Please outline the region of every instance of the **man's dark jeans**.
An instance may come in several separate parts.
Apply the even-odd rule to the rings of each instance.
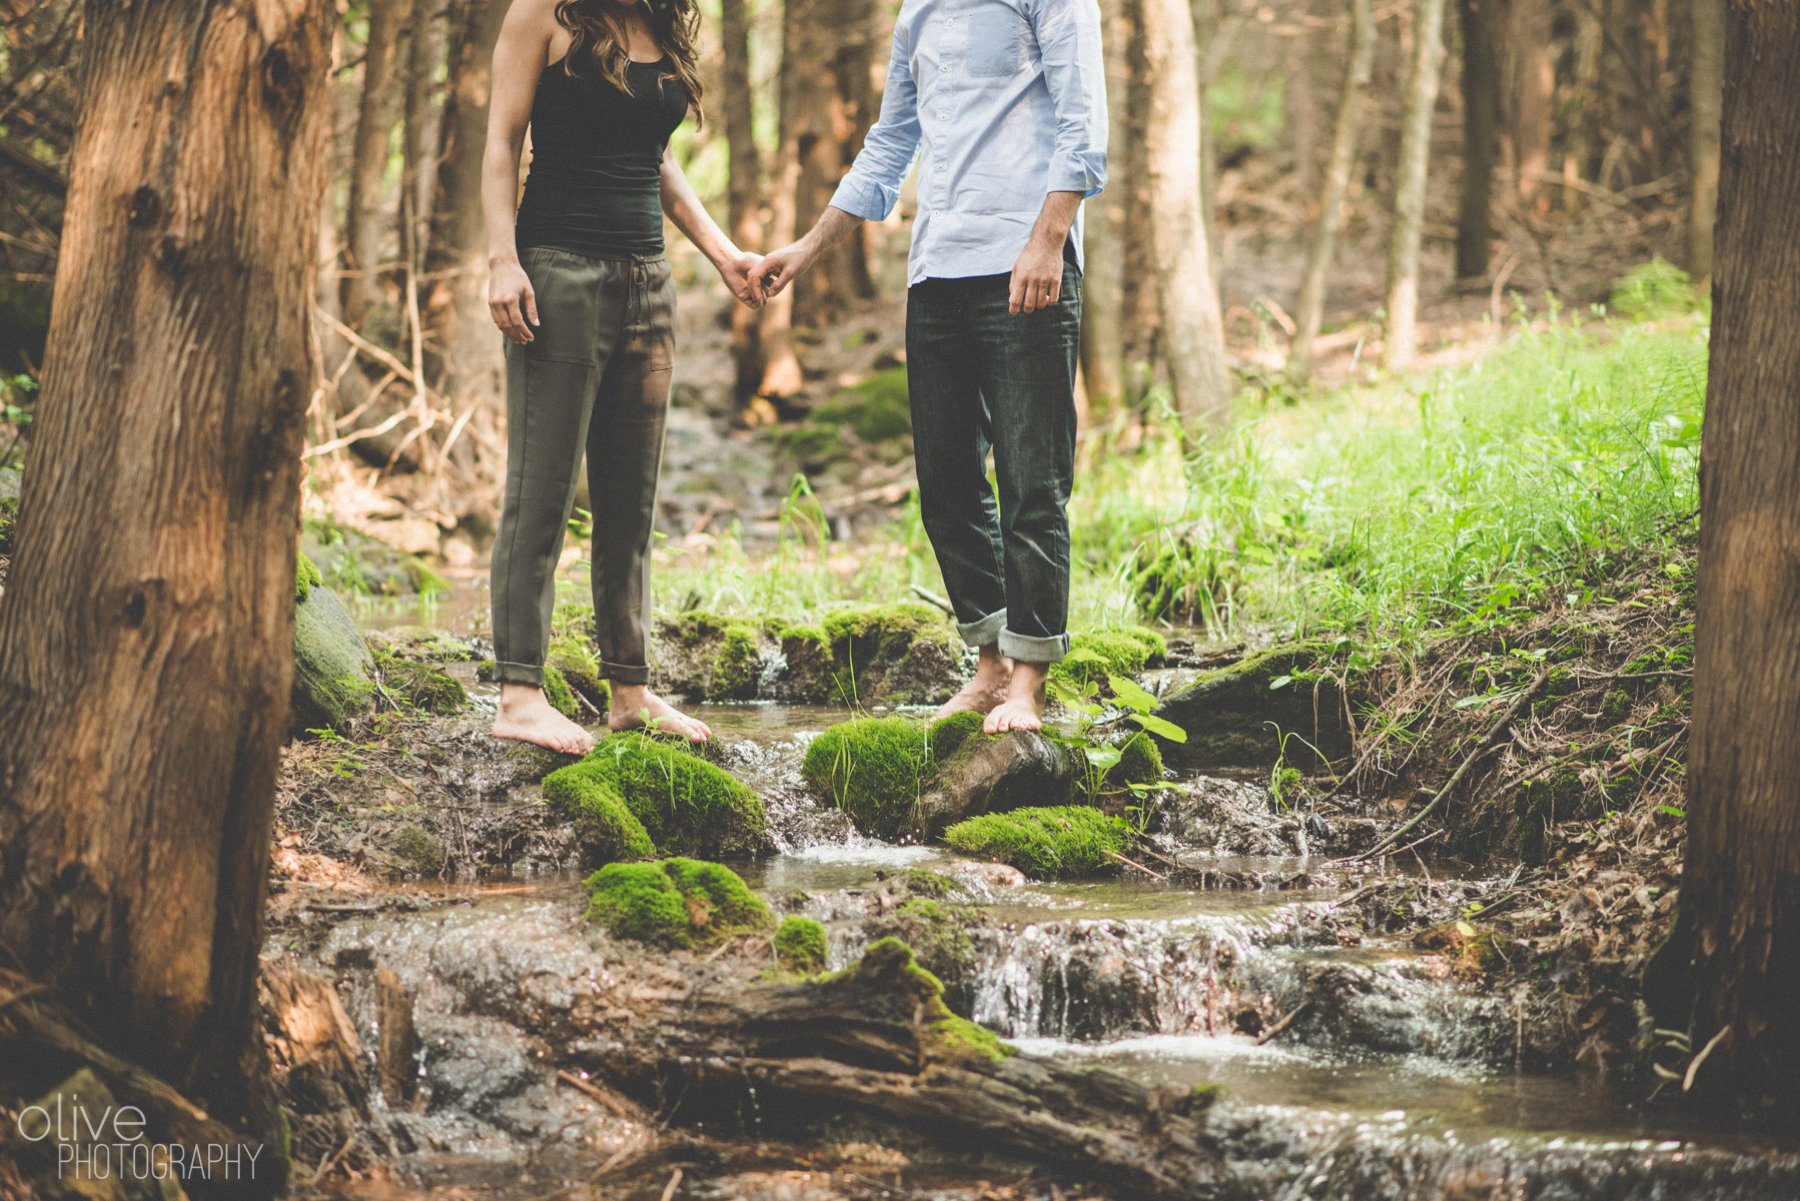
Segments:
[[[1076,425],[1074,394],[1081,319],[1081,273],[1066,262],[1060,302],[1031,314],[1009,313],[1009,275],[926,280],[912,287],[908,297],[907,352],[910,398],[923,522],[936,553],[963,637],[972,646],[995,645],[1009,658],[1038,664],[1059,660],[1067,651],[1070,544],[1066,507],[1072,486]],[[986,462],[991,447],[999,489],[998,503],[988,480]]]

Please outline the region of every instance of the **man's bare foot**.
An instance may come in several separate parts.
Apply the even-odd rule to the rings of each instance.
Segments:
[[[1000,734],[1018,730],[1035,731],[1041,729],[1046,697],[1045,683],[1048,665],[1018,662],[1014,666],[1004,701],[989,712],[984,723],[984,731],[990,734]]]
[[[964,711],[986,713],[1005,701],[1011,673],[1011,663],[998,653],[997,647],[980,647],[977,670],[971,680],[954,696],[938,710],[936,717],[940,719]]]
[[[708,741],[713,733],[705,723],[694,717],[684,714],[642,685],[622,685],[615,682],[612,687],[608,726],[616,732],[634,729],[649,729],[656,732],[677,734],[695,743]]]
[[[502,684],[500,703],[492,731],[495,737],[526,742],[566,754],[584,755],[594,747],[595,739],[586,730],[554,708],[541,689],[533,685]]]

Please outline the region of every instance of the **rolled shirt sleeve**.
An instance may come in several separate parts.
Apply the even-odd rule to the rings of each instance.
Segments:
[[[1055,114],[1055,139],[1049,174],[1049,190],[1078,192],[1089,198],[1099,193],[1106,184],[1109,127],[1100,11],[1097,0],[1026,0]]]
[[[877,221],[885,219],[898,202],[901,186],[919,149],[921,136],[916,85],[911,73],[910,52],[900,30],[896,30],[880,116],[867,134],[864,145],[830,201],[831,206],[864,220]]]

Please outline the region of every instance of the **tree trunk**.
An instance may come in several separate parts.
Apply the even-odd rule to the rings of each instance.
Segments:
[[[429,242],[440,145],[439,110],[434,101],[436,72],[443,60],[445,33],[443,21],[424,8],[419,10],[408,33],[406,83],[403,119],[404,160],[401,211],[401,246],[414,273],[422,269],[424,251]]]
[[[342,290],[344,321],[355,328],[380,298],[378,270],[385,227],[383,204],[394,122],[397,51],[401,31],[412,23],[413,0],[370,0],[358,118],[353,141],[345,224],[344,249],[348,262]]]
[[[1800,394],[1800,341],[1792,333],[1800,302],[1800,105],[1794,104],[1794,80],[1800,77],[1800,4],[1731,0],[1725,43],[1733,69],[1724,82],[1722,170],[1708,396],[1702,445],[1699,593],[1695,686],[1688,766],[1688,841],[1676,928],[1645,983],[1661,1024],[1688,1032],[1693,1054],[1707,1053],[1695,1079],[1697,1095],[1710,1101],[1775,1099],[1791,1112],[1800,1092],[1800,848],[1800,694],[1792,684],[1800,669],[1800,598],[1790,584],[1800,573],[1800,425],[1794,421],[1793,398]]]
[[[779,93],[780,135],[770,194],[768,243],[776,248],[791,243],[803,232],[799,209],[804,150],[800,143],[801,113],[812,90],[811,71],[781,71]],[[785,397],[797,393],[805,383],[796,351],[793,335],[798,293],[809,285],[803,278],[769,301],[762,310],[761,325],[764,367],[758,394],[767,397]],[[816,43],[815,14],[809,7],[820,0],[783,0],[782,63],[811,62]]]
[[[1153,224],[1147,145],[1151,111],[1151,91],[1142,26],[1142,0],[1121,0],[1120,9],[1125,14],[1127,87],[1125,91],[1127,135],[1124,145],[1113,147],[1120,161],[1109,173],[1114,187],[1124,189],[1126,228],[1139,234],[1128,239],[1124,252],[1125,276],[1123,293],[1126,388],[1127,398],[1135,403],[1145,398],[1156,378],[1162,356],[1161,323],[1157,260],[1152,238],[1145,234]]]
[[[0,616],[0,942],[114,1053],[138,1061],[259,1141],[278,1131],[254,1009],[277,759],[288,728],[301,429],[315,374],[309,331],[322,182],[331,7],[322,0],[231,0],[194,6],[160,1],[127,5],[91,2],[86,9],[84,91],[33,456],[24,480],[17,549]]]
[[[1200,114],[1193,18],[1185,0],[1141,0],[1139,34],[1142,38],[1150,107],[1146,144],[1152,224],[1162,331],[1175,409],[1189,431],[1217,435],[1229,419],[1230,377],[1225,357],[1221,312],[1211,264],[1202,199]]]
[[[1352,0],[1348,62],[1340,92],[1322,198],[1306,260],[1303,280],[1295,315],[1296,332],[1290,354],[1289,375],[1302,383],[1311,375],[1313,343],[1321,327],[1328,280],[1337,237],[1342,227],[1343,210],[1356,162],[1365,105],[1372,74],[1376,32],[1371,0]]]
[[[441,391],[461,408],[473,404],[497,409],[504,390],[503,343],[486,304],[487,252],[480,191],[493,51],[509,0],[469,0],[461,28],[455,32],[449,72],[450,87],[441,120],[442,146],[433,207],[433,234],[426,265],[434,280],[427,307],[435,333]]]
[[[1102,418],[1124,401],[1126,393],[1124,303],[1129,201],[1132,184],[1116,159],[1107,190],[1087,206],[1085,230],[1081,367],[1093,417]],[[1126,47],[1131,29],[1121,8],[1113,8],[1107,16],[1105,48],[1109,103],[1110,145],[1123,150],[1129,141]]]
[[[1388,369],[1406,369],[1415,354],[1419,283],[1419,257],[1422,238],[1432,126],[1443,58],[1443,23],[1445,0],[1416,0],[1412,66],[1406,94],[1387,269],[1386,305],[1387,325],[1384,361]]]
[[[1322,167],[1319,146],[1323,124],[1319,86],[1328,38],[1326,30],[1313,27],[1311,22],[1319,15],[1312,0],[1301,0],[1294,13],[1305,24],[1300,32],[1285,38],[1285,77],[1283,88],[1284,141],[1293,159],[1295,185],[1304,204],[1319,194]]]
[[[1463,170],[1460,188],[1456,251],[1456,271],[1458,279],[1478,279],[1488,272],[1492,236],[1491,205],[1499,104],[1499,65],[1494,30],[1496,0],[1459,0],[1463,47],[1462,97],[1463,101]]]
[[[1713,272],[1713,232],[1718,199],[1720,164],[1720,106],[1722,95],[1726,0],[1691,0],[1692,39],[1689,85],[1689,166],[1691,174],[1689,220],[1689,272],[1696,281],[1705,282]]]
[[[762,250],[764,238],[760,213],[762,189],[761,154],[755,137],[753,89],[750,65],[750,22],[746,0],[721,0],[721,34],[723,43],[722,108],[729,154],[728,217],[732,238],[740,248]],[[753,396],[762,379],[764,366],[760,332],[760,313],[740,303],[732,307],[732,344],[737,398],[741,402]]]
[[[1510,140],[1517,196],[1523,201],[1540,210],[1548,207],[1542,196],[1544,181],[1548,173],[1552,130],[1552,103],[1555,73],[1551,57],[1552,15],[1549,0],[1511,0],[1508,39]]]

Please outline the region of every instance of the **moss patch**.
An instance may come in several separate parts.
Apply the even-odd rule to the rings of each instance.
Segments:
[[[911,947],[892,937],[873,942],[855,965],[822,978],[820,987],[838,987],[852,981],[896,995],[896,999],[909,1003],[921,1024],[922,1048],[934,1059],[975,1064],[996,1063],[1018,1053],[1015,1048],[984,1028],[953,1014],[945,1003],[943,986],[936,976],[919,965]]]
[[[884,838],[895,838],[915,826],[915,810],[922,786],[934,763],[932,728],[912,719],[896,717],[854,719],[825,730],[809,745],[801,767],[806,781],[849,813],[863,831]]]
[[[318,586],[323,582],[318,568],[304,552],[297,552],[296,563],[295,599],[297,604],[307,600],[313,588]]]
[[[900,604],[838,610],[828,614],[818,628],[829,655],[828,666],[804,652],[788,655],[790,686],[797,699],[811,699],[855,705],[869,704],[879,700],[889,704],[931,703],[948,697],[960,672],[962,646],[944,613],[922,604]],[[790,630],[784,640],[784,652],[797,631]],[[816,674],[809,676],[803,668],[810,660]]]
[[[762,624],[748,619],[723,617],[708,611],[691,610],[659,623],[660,663],[672,689],[694,699],[745,700],[756,699],[769,644]]]
[[[848,428],[863,442],[873,444],[908,439],[912,433],[907,372],[904,367],[894,367],[874,374],[852,387],[841,390],[830,397],[811,415],[808,424],[830,428]]]
[[[769,909],[732,870],[719,864],[684,858],[673,858],[658,863],[608,864],[586,880],[590,896],[588,916],[619,936],[663,946],[688,948],[712,945],[739,933],[768,928],[774,922]]]
[[[604,798],[609,789],[639,825],[659,853],[718,856],[750,854],[762,848],[766,839],[767,817],[760,797],[730,775],[687,749],[686,744],[634,731],[605,737],[585,759],[550,774],[544,781],[544,796],[576,821],[586,823],[594,812],[602,813],[600,831],[623,830],[623,836],[599,837],[588,849],[597,856],[616,856],[620,847],[641,848],[629,825],[619,822]]]
[[[804,975],[816,975],[824,970],[827,962],[827,938],[825,928],[816,920],[798,915],[788,915],[781,922],[774,935],[773,946],[779,964],[784,970]]]
[[[546,665],[555,669],[562,675],[572,692],[584,699],[598,712],[605,713],[610,702],[610,685],[601,675],[602,668],[598,657],[585,637],[570,633],[554,636],[547,651]]]
[[[1050,669],[1050,676],[1081,690],[1090,682],[1104,689],[1109,675],[1133,677],[1167,656],[1167,640],[1156,631],[1141,627],[1122,627],[1083,632],[1072,636],[1069,654]]]
[[[374,652],[374,661],[383,686],[405,706],[419,711],[439,715],[449,715],[460,711],[468,702],[468,693],[459,681],[431,662],[415,659],[387,647],[378,647]]]
[[[1111,857],[1124,851],[1126,830],[1123,822],[1090,807],[1064,806],[1050,808],[1020,809],[975,817],[953,825],[944,834],[945,841],[958,850],[997,859],[1038,878],[1092,875],[1117,870],[1118,862]]]
[[[315,585],[295,612],[294,647],[295,668],[293,714],[297,731],[331,728],[341,731],[371,708],[377,695],[374,679],[375,664],[370,650],[349,612],[329,589]]]
[[[544,677],[543,690],[547,700],[560,713],[572,719],[578,718],[582,713],[581,705],[567,679],[557,667],[546,665],[543,670]]]

